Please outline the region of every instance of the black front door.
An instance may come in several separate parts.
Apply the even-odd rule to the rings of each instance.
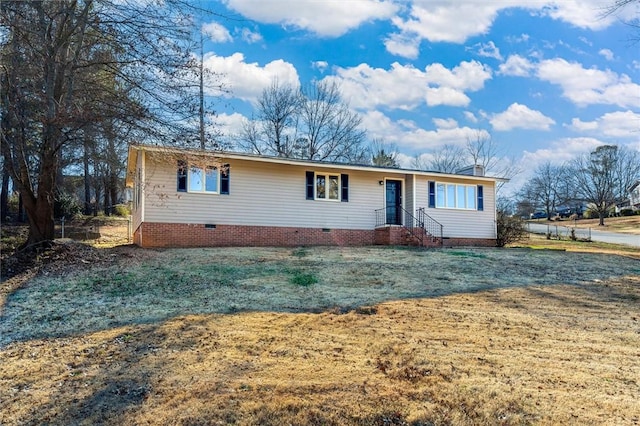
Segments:
[[[402,216],[401,212],[402,200],[402,181],[396,180],[386,180],[386,194],[385,198],[386,202],[386,224],[398,225],[402,225]]]

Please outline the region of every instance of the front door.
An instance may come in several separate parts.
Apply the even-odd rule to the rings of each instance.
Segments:
[[[402,225],[402,220],[401,208],[402,204],[402,181],[398,180],[386,180],[386,192],[385,196],[386,204],[386,224],[397,225]]]

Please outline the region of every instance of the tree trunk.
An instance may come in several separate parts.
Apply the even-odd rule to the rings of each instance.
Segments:
[[[114,205],[118,204],[118,178],[113,172],[110,176],[110,196],[112,205]],[[112,211],[113,213],[113,208]]]
[[[9,216],[8,201],[9,181],[10,177],[8,168],[3,166],[2,181],[2,185],[0,195],[0,222],[5,222]],[[5,158],[5,163],[7,160]]]
[[[91,215],[91,178],[89,164],[89,151],[88,136],[85,131],[84,140],[83,165],[84,167],[84,215]]]
[[[604,223],[605,213],[602,211],[600,211],[599,214],[599,226],[603,226],[606,224]]]
[[[55,238],[54,203],[56,183],[56,177],[58,173],[58,153],[53,150],[49,150],[49,152],[44,154],[38,179],[37,196],[31,192],[23,195],[24,206],[29,223],[29,235],[24,247],[35,248],[49,245],[51,241]],[[45,137],[50,136],[54,141],[57,134],[57,129],[49,128],[50,133],[45,133]],[[54,143],[50,142],[45,146],[50,147]]]
[[[23,198],[21,194],[19,194],[18,203],[18,207],[17,220],[20,224],[25,222],[25,215]]]
[[[104,213],[106,216],[110,216],[111,207],[110,196],[110,192],[108,186],[108,184],[105,184],[103,202]]]

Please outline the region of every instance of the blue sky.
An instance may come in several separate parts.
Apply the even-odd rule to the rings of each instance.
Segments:
[[[322,80],[339,83],[345,101],[361,115],[370,139],[379,138],[398,147],[401,165],[408,167],[416,154],[426,159],[445,144],[462,146],[479,132],[491,136],[506,157],[517,160],[523,171],[510,186],[517,187],[540,164],[548,160],[559,164],[607,142],[640,150],[640,44],[632,41],[640,32],[624,23],[640,17],[640,2],[605,18],[602,10],[614,0],[555,0],[454,1],[438,0],[395,1],[391,0],[227,0],[199,3],[217,12],[219,16],[203,15],[205,66],[218,73],[230,92],[215,103],[218,124],[232,141],[243,120],[251,116],[254,102],[275,78],[282,84],[303,85]]]

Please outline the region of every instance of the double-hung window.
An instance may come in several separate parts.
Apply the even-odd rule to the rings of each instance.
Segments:
[[[340,201],[347,202],[349,197],[348,178],[348,174],[338,174],[319,172],[312,172],[306,172],[306,198],[312,200],[317,200]]]
[[[460,209],[467,210],[483,210],[483,185],[474,185],[447,183],[429,181],[429,207],[434,208]]]
[[[179,161],[177,171],[177,191],[184,192],[222,194],[229,194],[229,169],[228,165],[224,165],[222,172],[217,166],[204,166],[188,165],[183,161]]]
[[[339,194],[340,183],[339,185],[340,175],[322,174],[316,174],[315,178],[316,186],[316,199],[336,200],[337,201],[340,199]]]
[[[188,192],[199,192],[218,193],[218,187],[219,173],[217,167],[208,166],[204,168],[192,166],[189,166],[188,179],[189,183],[188,188]]]

